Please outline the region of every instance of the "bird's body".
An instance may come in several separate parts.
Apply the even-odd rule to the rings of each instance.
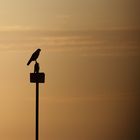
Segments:
[[[40,53],[41,49],[37,49],[32,55],[27,64],[28,66],[32,61],[36,61]]]

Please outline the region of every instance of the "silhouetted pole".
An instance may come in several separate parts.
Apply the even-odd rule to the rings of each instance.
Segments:
[[[39,83],[45,83],[45,73],[39,73],[39,63],[36,62],[34,68],[34,73],[30,73],[30,82],[32,83],[36,83],[36,100],[35,98],[36,102],[36,106],[35,109],[36,107],[35,112],[36,110],[35,119],[36,117],[35,122],[36,125],[35,130],[35,139],[38,140],[39,140]]]
[[[39,140],[39,84],[40,83],[36,82],[36,140]]]

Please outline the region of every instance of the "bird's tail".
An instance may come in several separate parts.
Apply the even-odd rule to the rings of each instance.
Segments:
[[[30,59],[27,64],[28,66],[30,64],[32,60]]]

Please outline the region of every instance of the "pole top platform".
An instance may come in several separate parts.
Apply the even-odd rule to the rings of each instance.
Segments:
[[[33,83],[45,83],[45,73],[41,72],[42,73],[30,73],[30,82]]]

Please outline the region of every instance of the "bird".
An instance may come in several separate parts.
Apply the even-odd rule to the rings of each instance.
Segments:
[[[27,66],[28,64],[29,66],[32,61],[36,61],[40,53],[41,49],[37,49],[32,55],[27,64]]]
[[[34,73],[39,73],[40,67],[39,68],[39,63],[36,62],[34,66]]]

